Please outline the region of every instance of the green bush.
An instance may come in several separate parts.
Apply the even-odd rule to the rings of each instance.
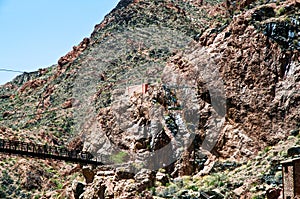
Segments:
[[[280,7],[282,8],[278,9],[277,14],[277,16],[280,16],[284,14],[285,12],[285,8],[284,7]]]
[[[35,196],[34,199],[38,199],[41,198],[41,194],[40,196],[39,194]]]
[[[59,181],[56,179],[54,179],[53,182],[56,186],[56,189],[59,190],[63,188],[63,184]]]
[[[264,152],[266,153],[272,149],[270,148],[272,147],[268,146],[264,148]]]
[[[258,195],[254,196],[253,195],[252,199],[264,199],[265,197]]]
[[[208,187],[220,187],[224,185],[227,180],[227,176],[224,174],[216,173],[214,174],[213,174],[209,176],[205,179],[204,184]]]
[[[199,189],[196,185],[192,185],[187,188],[190,189],[194,191],[198,191]]]
[[[118,153],[114,155],[113,154],[111,158],[112,162],[119,164],[123,163],[128,155],[126,152],[121,151],[121,152]]]

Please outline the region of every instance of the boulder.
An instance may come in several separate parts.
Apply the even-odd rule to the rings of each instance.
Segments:
[[[117,168],[115,173],[115,177],[118,179],[132,179],[134,178],[134,174],[126,169],[127,168],[120,167],[122,168]]]
[[[39,189],[41,188],[42,180],[41,176],[41,172],[37,171],[28,171],[26,176],[21,183],[22,187],[23,187],[27,190],[30,191],[35,189]]]
[[[87,184],[88,183],[92,183],[94,179],[95,174],[94,171],[89,167],[91,166],[84,166],[82,169],[82,173],[85,178]]]
[[[267,199],[278,199],[280,197],[281,193],[282,190],[278,188],[271,188],[267,190],[266,193]]]
[[[290,133],[291,136],[295,136],[299,135],[299,129],[293,129],[295,130],[291,130]]]
[[[73,181],[72,185],[72,189],[74,196],[75,199],[79,199],[81,194],[83,194],[85,189],[85,184],[81,182],[77,181]]]
[[[156,181],[158,181],[162,183],[164,185],[166,185],[169,181],[169,180],[166,174],[159,172],[157,172],[156,177]]]
[[[138,192],[144,190],[149,187],[152,187],[154,185],[155,177],[155,172],[151,170],[146,169],[142,169],[134,176],[135,182],[136,180],[137,190]]]
[[[299,146],[297,147],[292,147],[287,150],[287,155],[290,157],[297,155],[300,155],[300,147]]]

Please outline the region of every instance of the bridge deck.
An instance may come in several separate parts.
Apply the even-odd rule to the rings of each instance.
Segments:
[[[81,163],[97,165],[102,165],[104,164],[96,159],[98,158],[93,158],[93,156],[88,152],[76,150],[69,150],[66,148],[62,147],[58,147],[45,145],[41,145],[30,143],[19,141],[12,140],[0,139],[0,152],[5,153],[34,157],[46,159],[46,158],[50,159],[67,161],[68,162]]]

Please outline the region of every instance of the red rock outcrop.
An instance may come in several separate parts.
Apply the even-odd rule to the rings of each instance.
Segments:
[[[214,65],[223,81],[223,86],[226,92],[226,121],[216,147],[219,154],[224,157],[229,157],[234,155],[236,158],[249,156],[253,155],[267,145],[273,145],[288,135],[289,131],[296,127],[299,120],[299,113],[296,108],[298,104],[297,100],[300,96],[297,90],[298,81],[296,77],[300,67],[299,63],[293,58],[297,52],[284,51],[279,46],[264,35],[256,30],[254,26],[250,23],[252,11],[251,10],[241,15],[235,17],[230,25],[225,29],[218,33],[208,29],[204,35],[200,38],[200,45],[196,46],[193,50],[183,55],[177,55],[173,60],[169,66],[174,71],[179,70],[182,78],[195,78],[200,86],[205,84],[199,75],[199,68],[203,65],[198,57],[204,58],[203,53],[207,54],[207,59],[213,60]],[[201,98],[202,103],[208,103],[206,98]]]
[[[90,39],[88,38],[84,38],[82,42],[77,46],[74,46],[72,51],[71,51],[64,56],[59,59],[58,62],[59,68],[60,68],[65,65],[72,62],[73,61],[88,47],[90,43]]]
[[[18,94],[22,94],[26,89],[32,90],[42,86],[47,81],[45,80],[37,79],[35,80],[31,80],[27,82],[20,88],[18,92],[20,93]]]

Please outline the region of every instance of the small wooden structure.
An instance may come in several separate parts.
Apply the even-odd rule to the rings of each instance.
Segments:
[[[125,94],[128,95],[132,95],[134,93],[140,93],[145,94],[148,90],[148,86],[150,85],[146,84],[142,84],[140,85],[135,85],[127,87]]]
[[[294,158],[292,159],[281,162],[282,166],[283,188],[283,199],[289,199],[300,198],[300,158]]]

